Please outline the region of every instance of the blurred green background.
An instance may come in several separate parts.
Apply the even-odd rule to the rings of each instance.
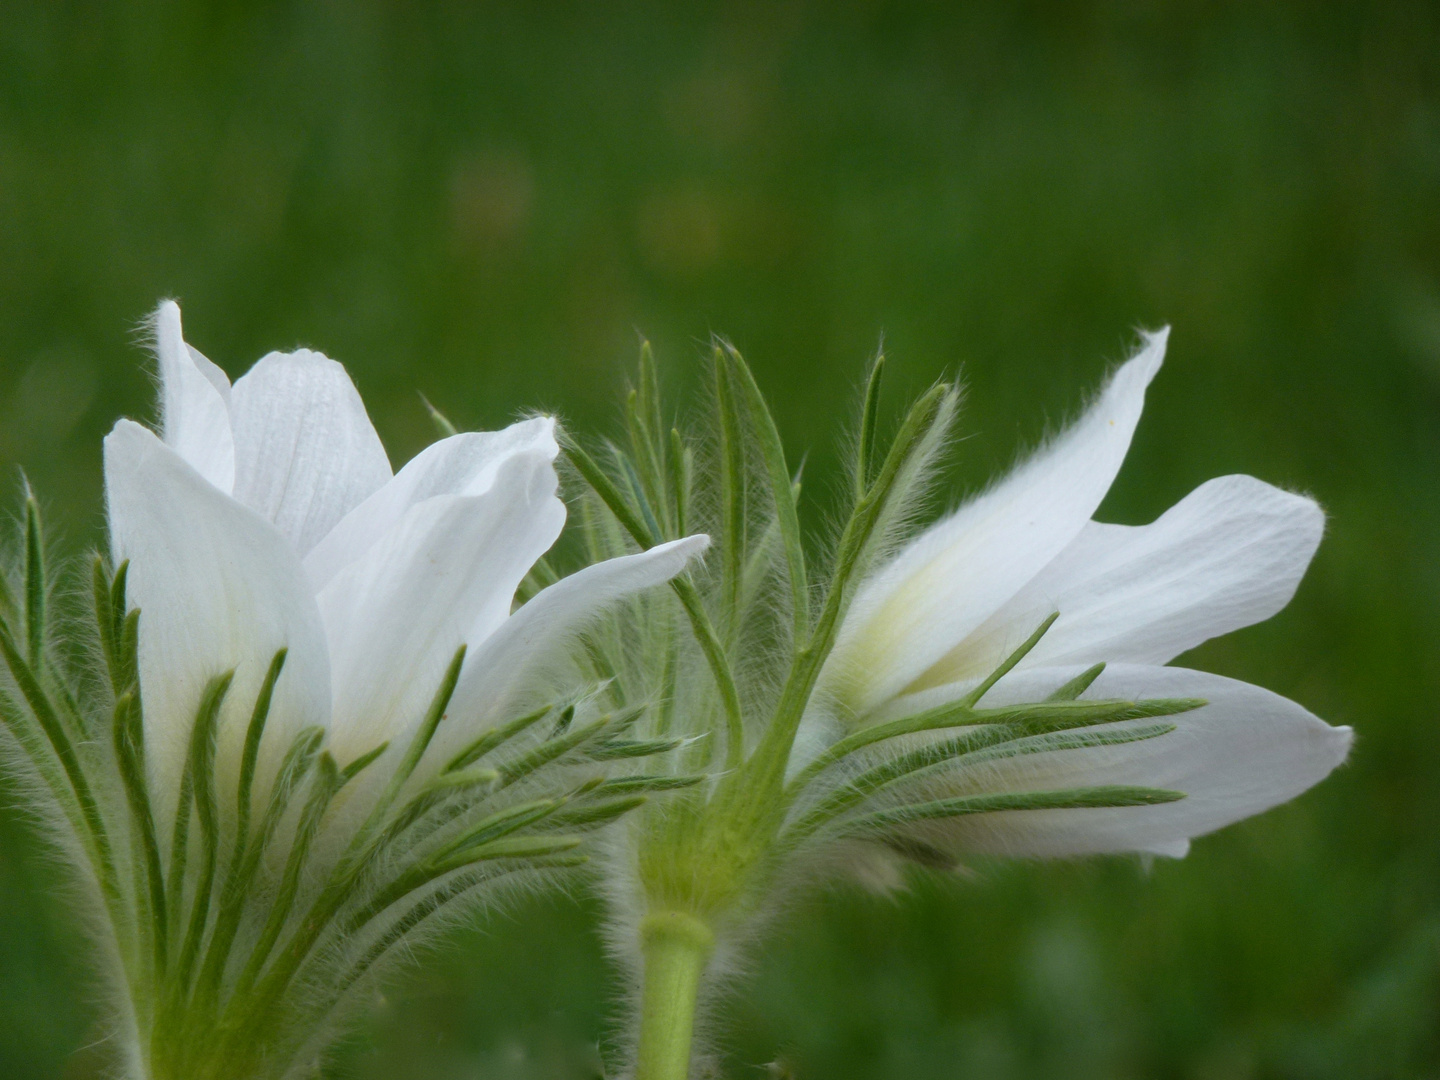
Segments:
[[[1202,841],[1184,862],[989,866],[973,880],[924,880],[900,900],[837,888],[802,903],[759,958],[757,978],[714,1021],[726,1077],[875,1078],[1440,1078],[1440,13],[1433,4],[782,4],[0,3],[0,463],[27,469],[72,551],[100,537],[99,438],[120,414],[150,416],[151,384],[135,327],[161,296],[183,300],[189,339],[236,377],[265,350],[306,342],[347,363],[397,464],[430,438],[419,390],[465,426],[500,426],[526,405],[553,407],[583,429],[612,423],[640,331],[654,340],[670,388],[693,390],[709,333],[730,334],[754,365],[795,454],[808,453],[810,520],[823,524],[858,378],[882,331],[893,366],[890,406],[943,372],[962,371],[970,389],[953,490],[975,486],[1072,411],[1141,327],[1173,323],[1172,353],[1103,518],[1145,522],[1208,476],[1241,471],[1315,494],[1331,512],[1329,534],[1294,604],[1274,621],[1205,646],[1185,662],[1264,684],[1359,732],[1352,764],[1296,803]],[[506,911],[392,989],[334,1071],[345,1078],[592,1078],[614,1028],[615,977],[597,940],[593,901],[550,897]],[[99,1066],[83,942],[57,900],[55,876],[12,813],[0,819],[0,1077],[90,1077]]]

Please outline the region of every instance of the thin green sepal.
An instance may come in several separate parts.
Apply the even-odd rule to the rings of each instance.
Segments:
[[[25,486],[25,598],[27,662],[36,673],[42,671],[45,637],[47,588],[43,531],[38,503],[26,480]]]
[[[857,444],[857,454],[854,479],[854,497],[857,502],[863,498],[869,489],[870,480],[878,431],[878,414],[885,359],[882,343],[869,372],[862,410],[861,426]]]
[[[1160,805],[1185,798],[1185,792],[1162,789],[1126,786],[1096,786],[1050,791],[979,795],[940,800],[883,810],[854,819],[850,831],[860,834],[876,829],[919,822],[995,812],[1052,809],[1090,809]]]
[[[770,485],[772,500],[784,545],[791,591],[794,644],[801,649],[807,642],[809,631],[809,586],[795,494],[796,485],[787,464],[781,439],[772,415],[750,369],[739,352],[727,343],[725,348],[731,370],[739,382],[744,393],[752,430],[764,461]]]
[[[1103,662],[1094,665],[1060,687],[1051,694],[1046,700],[1050,702],[1071,701],[1075,700],[1096,681],[1107,665]]]
[[[975,706],[993,686],[1031,652],[1059,617],[1060,612],[1056,611],[1049,615],[1025,641],[1008,655],[986,678],[960,701],[966,708]]]
[[[428,415],[440,438],[447,438],[452,437],[459,433],[457,427],[436,407],[430,401],[424,394],[420,392],[419,396],[426,410]]]

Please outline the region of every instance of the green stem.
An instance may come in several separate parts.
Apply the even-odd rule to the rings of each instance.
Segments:
[[[680,912],[668,911],[647,915],[640,927],[644,972],[636,1080],[686,1080],[689,1074],[692,1035],[700,981],[713,950],[714,938],[709,928],[696,917]]]

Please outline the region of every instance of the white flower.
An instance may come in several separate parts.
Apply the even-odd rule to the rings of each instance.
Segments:
[[[294,733],[308,724],[328,728],[330,747],[342,764],[387,740],[400,746],[423,714],[458,646],[468,645],[467,660],[431,752],[438,756],[495,719],[522,693],[546,654],[613,599],[672,578],[709,542],[699,535],[589,567],[542,591],[512,615],[516,586],[561,532],[567,510],[556,494],[554,422],[535,418],[496,432],[458,434],[426,448],[396,475],[343,366],[311,350],[268,354],[235,384],[183,339],[178,306],[165,302],[154,316],[162,393],[161,435],[123,419],[105,440],[105,476],[112,555],[116,563],[129,560],[129,601],[140,610],[139,660],[151,779],[163,821],[173,810],[196,708],[208,679],[233,668],[236,674],[220,720],[217,769],[232,776],[252,705],[276,650],[289,649],[267,726],[260,776],[271,775]]]
[[[1109,665],[1083,696],[1108,699],[1198,698],[1209,704],[1165,719],[1176,729],[1158,737],[1032,753],[1001,752],[946,774],[927,789],[931,797],[1035,792],[1112,785],[1167,789],[1186,795],[1164,805],[1010,811],[961,816],[924,827],[924,838],[950,851],[1046,856],[1133,851],[1183,856],[1190,839],[1285,801],[1318,782],[1347,757],[1351,729],[1329,726],[1296,704],[1258,687],[1215,675],[1162,665],[1203,641],[1271,617],[1289,602],[1319,542],[1325,521],[1315,502],[1242,475],[1207,481],[1151,525],[1129,528],[1090,520],[1120,468],[1141,413],[1146,388],[1162,363],[1168,331],[1148,336],[1142,351],[1120,369],[1080,421],[1004,480],[912,540],[858,590],[822,677],[821,696],[833,713],[831,724],[853,729],[964,698],[1051,614],[1059,616],[1038,644],[980,702],[985,706],[1040,701],[1093,664]],[[1138,729],[1146,720],[1106,727],[1106,733]]]

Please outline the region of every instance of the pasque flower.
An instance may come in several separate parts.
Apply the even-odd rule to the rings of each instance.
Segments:
[[[396,474],[342,365],[312,350],[268,354],[231,387],[223,371],[183,341],[178,305],[165,302],[154,318],[163,403],[160,435],[124,419],[105,440],[105,472],[112,559],[129,563],[128,597],[143,613],[139,658],[155,791],[177,793],[196,703],[208,679],[232,667],[236,674],[218,723],[217,765],[222,775],[237,764],[249,710],[278,648],[289,650],[271,709],[270,772],[293,733],[310,724],[328,728],[331,751],[341,763],[410,734],[460,644],[468,649],[448,710],[453,718],[435,734],[427,764],[494,721],[526,688],[527,672],[553,659],[555,646],[607,602],[675,575],[708,541],[694,536],[630,557],[590,566],[544,590],[512,616],[517,587],[558,537],[567,517],[553,464],[558,450],[553,419],[538,416],[497,432],[459,433],[433,443]]]
[[[798,522],[797,487],[766,405],[744,361],[724,342],[715,351],[713,459],[701,468],[678,431],[662,440],[648,355],[630,409],[630,447],[598,460],[576,445],[566,449],[602,504],[643,549],[681,532],[697,511],[713,506],[718,558],[708,578],[673,582],[680,618],[670,622],[657,593],[613,640],[643,643],[605,661],[626,700],[661,702],[648,722],[654,736],[690,736],[671,752],[671,773],[681,793],[631,818],[627,853],[611,862],[615,941],[636,958],[641,987],[636,1073],[639,1080],[679,1080],[689,1072],[692,1015],[704,989],[777,909],[777,897],[814,876],[843,868],[893,884],[905,863],[951,868],[970,856],[1185,855],[1191,839],[1290,799],[1319,781],[1346,758],[1352,735],[1263,688],[1166,664],[1198,643],[1272,616],[1290,600],[1321,538],[1324,516],[1313,501],[1242,475],[1208,481],[1151,524],[1131,528],[1091,520],[1122,464],[1168,338],[1151,334],[1077,421],[1001,481],[923,530],[912,528],[959,403],[955,390],[939,384],[913,405],[884,454],[877,438],[882,357],[871,370],[853,469],[853,507],[817,591]]]
[[[1186,798],[1150,806],[1060,809],[956,816],[926,827],[926,835],[951,851],[1047,856],[1132,851],[1182,857],[1191,839],[1294,797],[1328,774],[1347,755],[1352,731],[1324,724],[1301,707],[1264,689],[1207,673],[1161,666],[1203,641],[1269,618],[1289,603],[1321,539],[1325,518],[1314,501],[1240,474],[1207,481],[1150,525],[1129,527],[1091,520],[1118,472],[1141,414],[1145,389],[1160,367],[1168,334],[1162,330],[1118,372],[1078,422],[1002,481],[909,541],[865,582],[850,606],[818,688],[814,723],[828,709],[832,733],[848,732],[966,700],[1042,625],[1044,634],[977,701],[993,707],[1043,699],[1063,687],[1082,699],[1195,699],[1197,707],[1162,724],[1164,737],[1128,739],[1123,735],[1159,729],[1153,717],[1107,726],[1102,740],[1078,731],[1052,750],[1044,740],[1018,745],[926,783],[928,789],[954,796],[1011,794],[1099,785],[1131,785],[1183,792]]]
[[[635,715],[605,709],[592,680],[571,678],[570,645],[607,605],[675,576],[709,541],[697,535],[557,578],[541,561],[567,520],[557,489],[555,421],[538,416],[498,432],[450,434],[395,473],[342,366],[311,350],[269,354],[236,382],[184,341],[177,305],[162,303],[153,320],[162,399],[159,432],[122,419],[104,442],[110,556],[93,562],[93,607],[80,618],[55,612],[36,503],[28,498],[22,565],[0,577],[0,647],[9,677],[0,684],[0,718],[9,736],[0,748],[96,903],[114,994],[115,1071],[126,1076],[202,1080],[308,1075],[356,992],[418,936],[483,901],[495,881],[537,881],[579,861],[587,832],[636,808],[644,794],[606,779],[614,764],[650,753],[625,737]]]

